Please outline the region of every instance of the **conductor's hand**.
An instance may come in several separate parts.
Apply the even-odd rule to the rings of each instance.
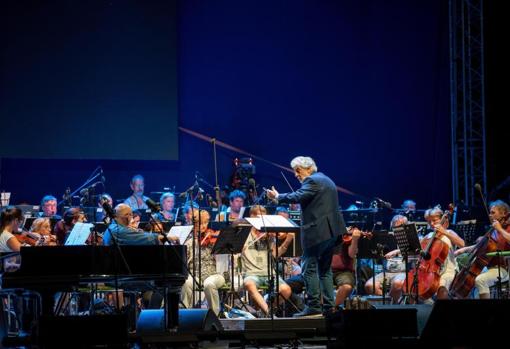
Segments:
[[[277,200],[276,199],[279,193],[278,192],[274,187],[273,185],[272,188],[273,189],[268,189],[266,192],[268,197],[273,200]]]

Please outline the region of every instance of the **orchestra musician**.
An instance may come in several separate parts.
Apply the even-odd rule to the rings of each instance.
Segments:
[[[268,270],[269,270],[268,249],[270,249],[273,257],[277,258],[285,252],[292,241],[293,237],[289,233],[276,252],[276,245],[273,241],[275,236],[268,233],[264,233],[252,227],[244,246],[241,255],[243,282],[244,286],[250,297],[265,317],[269,314],[269,307],[262,296],[258,291],[260,287],[269,285]],[[282,302],[289,298],[292,292],[290,288],[280,276],[279,279],[279,294],[283,297],[277,301]],[[250,217],[255,217],[267,214],[266,210],[263,206],[255,205],[250,208]]]
[[[160,199],[160,203],[161,211],[157,213],[157,218],[161,221],[174,221],[175,219],[174,209],[175,203],[175,195],[170,192],[166,192],[161,195]]]
[[[22,245],[19,240],[12,234],[18,231],[23,221],[22,211],[18,207],[9,206],[2,211],[0,215],[0,252],[19,252]]]
[[[104,202],[108,203],[110,207],[114,206],[112,197],[108,193],[104,193],[99,196],[98,202],[98,206],[99,208],[103,208],[103,203]],[[97,222],[101,222],[105,220],[106,215],[104,209],[102,210],[96,214],[95,221]]]
[[[195,211],[199,209],[199,205],[195,202],[193,201],[189,201],[184,204],[182,211],[184,219],[183,225],[192,225],[193,223],[193,219],[192,219],[194,212]]]
[[[361,231],[356,228],[350,228],[348,234],[344,235],[344,238],[341,244],[335,247],[332,259],[331,266],[333,281],[334,285],[337,287],[335,299],[335,306],[342,305],[347,297],[350,295],[356,283],[355,278],[355,271],[354,267],[356,255],[358,251],[358,243],[361,236]]]
[[[63,218],[61,216],[57,214],[57,199],[52,195],[46,195],[42,198],[41,202],[41,206],[42,212],[39,212],[38,217],[45,217],[59,219]]]
[[[246,196],[241,190],[235,190],[230,193],[229,198],[230,205],[227,210],[219,213],[216,218],[216,221],[225,221],[232,222],[243,217],[244,211],[245,210],[244,205],[245,200]]]
[[[441,220],[443,216],[443,211],[438,207],[435,208],[429,209],[425,212],[425,218],[430,228],[436,230],[436,239],[439,239],[449,247],[448,255],[439,272],[440,276],[439,287],[436,293],[437,299],[448,299],[448,291],[457,271],[457,263],[454,254],[454,247],[464,247],[465,244],[463,239],[452,230],[446,227],[447,224],[441,225]],[[429,239],[432,237],[433,231],[424,237],[424,239]]]
[[[510,223],[509,219],[510,211],[510,206],[501,200],[497,200],[489,204],[489,218],[490,216],[493,231],[490,237],[497,241],[498,250],[505,251],[510,251]],[[477,290],[480,299],[490,299],[490,287],[496,284],[500,272],[501,274],[501,281],[503,282],[508,280],[508,272],[504,260],[501,258],[493,257],[487,266],[487,270],[478,275],[475,279],[475,287]],[[477,245],[471,245],[456,251],[456,255],[472,252]],[[498,271],[498,266],[500,267]]]
[[[387,259],[385,267],[387,271],[384,273],[379,273],[365,283],[365,290],[368,294],[383,295],[383,282],[388,283],[390,287],[389,293],[393,303],[398,303],[399,300],[402,293],[402,288],[404,284],[406,276],[405,271],[405,265],[402,257],[397,257],[400,253],[400,249],[396,249],[385,254],[386,261]],[[402,215],[395,215],[390,222],[390,229],[407,224],[409,219]],[[386,279],[383,279],[385,275]]]
[[[58,222],[55,226],[53,232],[56,237],[58,245],[64,245],[66,240],[70,233],[76,223],[81,222],[86,222],[86,217],[83,211],[78,207],[72,207],[68,209],[64,212],[63,219]]]
[[[130,224],[133,218],[133,213],[131,207],[126,204],[118,204],[115,208],[115,218],[108,227],[103,237],[103,245],[114,245],[115,240],[120,245],[152,245],[159,244],[159,241],[163,238],[162,235],[145,232],[141,230],[130,227]]]
[[[132,195],[127,198],[124,202],[124,204],[129,205],[132,210],[141,209],[143,210],[148,208],[146,201],[149,198],[143,195],[144,191],[144,177],[138,173],[137,175],[133,176],[130,182],[130,187],[133,193]]]
[[[51,226],[49,218],[36,218],[33,222],[30,228],[30,233],[38,234],[41,240],[41,245],[51,246],[55,246],[57,244],[57,240],[55,235],[51,234]]]
[[[220,302],[218,289],[225,285],[225,279],[223,274],[217,272],[215,256],[211,253],[218,233],[208,228],[210,219],[209,211],[203,210],[199,211],[194,209],[195,235],[195,252],[193,255],[193,239],[189,239],[184,243],[187,247],[188,259],[188,267],[190,271],[193,270],[193,262],[195,265],[195,270],[197,270],[198,265],[199,248],[201,260],[200,263],[201,278],[203,280],[203,288],[205,297],[209,308],[217,315],[220,313]],[[192,275],[189,275],[182,288],[181,295],[182,302],[186,308],[192,307],[193,287],[194,282]],[[195,279],[198,283],[198,272],[196,272]]]

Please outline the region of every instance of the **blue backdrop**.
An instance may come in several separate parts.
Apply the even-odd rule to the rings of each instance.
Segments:
[[[404,198],[414,198],[420,207],[447,203],[451,196],[450,137],[448,74],[448,31],[447,2],[439,0],[429,1],[268,1],[249,2],[188,0],[177,2],[177,53],[179,125],[222,141],[285,166],[296,154],[313,156],[320,168],[340,186],[369,198],[379,196],[398,206]],[[201,172],[207,181],[214,182],[211,144],[185,133],[179,133],[179,161],[36,160],[2,159],[0,188],[13,192],[13,202],[36,202],[47,192],[60,197],[66,187],[76,188],[98,164],[105,168],[107,190],[117,199],[129,196],[129,178],[138,172],[146,176],[146,191],[160,191],[165,185],[182,191],[193,183],[195,170]],[[256,160],[257,182],[267,186],[274,184],[279,190],[286,190],[279,169]],[[240,154],[218,147],[218,165],[221,184],[226,184],[232,171],[232,159]],[[141,121],[132,128],[140,137],[150,137]],[[358,198],[341,193],[341,202],[344,206]],[[151,6],[151,2],[142,2],[138,6]],[[156,61],[164,70],[166,62]]]

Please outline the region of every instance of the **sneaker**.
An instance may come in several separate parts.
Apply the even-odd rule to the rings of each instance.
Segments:
[[[302,311],[293,315],[293,317],[320,317],[323,315],[321,310],[308,308],[309,307],[304,307],[306,308]]]

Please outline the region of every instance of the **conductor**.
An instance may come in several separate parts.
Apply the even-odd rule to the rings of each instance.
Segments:
[[[303,247],[302,266],[302,271],[307,293],[307,299],[306,306],[303,311],[294,315],[294,317],[312,316],[326,313],[332,309],[335,304],[331,264],[334,248],[339,236],[347,232],[344,221],[339,209],[338,196],[335,183],[328,177],[322,173],[317,171],[317,167],[313,159],[309,157],[298,156],[290,162],[295,176],[301,183],[301,187],[293,193],[279,193],[273,186],[271,190],[267,190],[268,197],[281,203],[300,203],[302,210],[301,243]],[[321,293],[323,302],[321,310]]]

